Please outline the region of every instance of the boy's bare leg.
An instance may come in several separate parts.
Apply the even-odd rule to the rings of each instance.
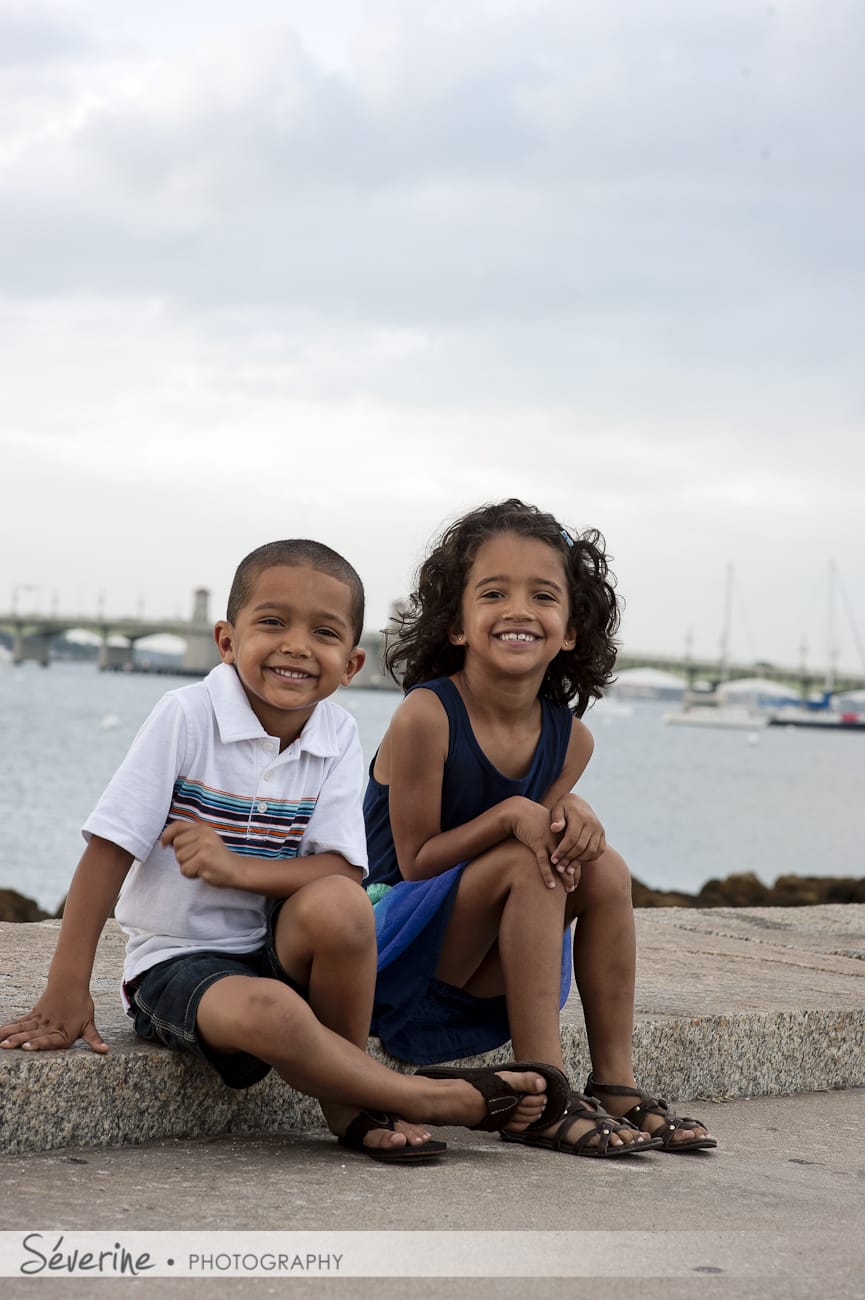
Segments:
[[[593,1075],[599,1082],[637,1087],[633,1072],[632,1051],[636,958],[636,948],[630,872],[618,852],[609,848],[597,859],[582,865],[579,887],[569,896],[566,921],[576,920],[573,948],[575,976],[583,1007]],[[610,1114],[622,1115],[633,1106],[636,1098],[604,1091],[599,1100]],[[673,1135],[673,1143],[707,1135],[701,1125],[695,1129],[680,1129]],[[661,1116],[648,1116],[644,1120],[646,1131],[655,1132],[665,1124]]]
[[[514,1052],[519,1058],[542,1060],[563,1069],[559,1007],[562,932],[572,910],[579,910],[578,890],[568,896],[560,884],[552,890],[543,881],[533,854],[516,840],[509,840],[475,859],[463,872],[436,973],[438,978],[482,997],[505,993]],[[612,1043],[627,1042],[627,1072],[630,1080],[630,1042],[632,1027],[633,972],[630,995],[622,1026],[604,1024],[603,1029]],[[573,1121],[571,1142],[595,1127],[590,1121]],[[610,1135],[609,1145],[629,1144],[635,1137],[626,1132]],[[589,931],[589,948],[602,931],[604,920]],[[610,1008],[604,1003],[595,1018],[599,1022]],[[608,935],[601,947],[612,941]],[[627,1002],[627,992],[620,999]]]
[[[309,1004],[319,1022],[364,1051],[370,1031],[376,973],[376,937],[372,908],[364,891],[354,882],[339,876],[329,876],[305,886],[282,904],[275,927],[274,944],[282,967],[299,983],[309,988]],[[432,1136],[426,1128],[397,1119],[395,1131],[375,1130],[365,1135],[365,1145],[399,1147],[408,1144],[420,1146]],[[358,1108],[331,1102],[320,1103],[331,1132],[343,1134]]]
[[[353,1113],[362,1108],[380,1109],[403,1117],[413,1124],[472,1125],[482,1121],[487,1111],[481,1093],[464,1080],[437,1080],[393,1071],[320,1023],[306,1002],[289,987],[275,980],[229,975],[211,986],[202,997],[196,1022],[203,1041],[215,1052],[247,1051],[266,1061],[293,1087],[324,1102],[353,1107]],[[526,1092],[526,1102],[520,1106],[520,1121],[514,1118],[507,1127],[517,1132],[543,1112],[545,1081],[533,1072],[518,1073],[504,1070],[496,1072],[518,1092]]]
[[[287,972],[308,986],[319,1010],[347,1030],[345,1036],[321,1022],[314,1007],[278,980],[231,976],[209,987],[199,1006],[197,1025],[203,1039],[215,1052],[247,1051],[270,1063],[289,1084],[321,1100],[333,1130],[340,1133],[359,1108],[382,1109],[407,1119],[409,1132],[373,1131],[364,1138],[367,1145],[400,1146],[426,1132],[426,1124],[475,1124],[483,1118],[486,1106],[474,1086],[461,1080],[433,1080],[392,1071],[363,1051],[359,1038],[365,1046],[375,969],[374,933],[370,942],[371,907],[360,887],[331,876],[307,886],[290,900],[294,905],[283,921],[284,905],[277,926],[277,951]],[[516,1132],[538,1117],[544,1107],[544,1083],[539,1075],[499,1071],[517,1092],[526,1092],[526,1101],[514,1112],[509,1128]],[[343,947],[351,953],[346,969],[335,970]],[[330,936],[323,944],[308,939],[321,931]],[[367,966],[369,951],[373,954],[371,980]],[[298,937],[285,938],[297,925]],[[346,1005],[342,1012],[336,1004],[342,999]]]

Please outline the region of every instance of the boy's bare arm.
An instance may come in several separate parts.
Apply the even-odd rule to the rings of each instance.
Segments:
[[[274,898],[289,897],[304,885],[320,877],[338,874],[361,882],[363,873],[360,868],[352,865],[339,852],[323,853],[288,859],[268,859],[238,854],[231,851],[213,828],[199,822],[180,820],[169,824],[161,838],[162,845],[173,847],[181,873],[188,877],[198,877],[219,888],[236,888]]]
[[[109,1051],[94,1023],[94,1007],[89,988],[95,952],[102,930],[133,860],[132,855],[109,841],[94,836],[85,849],[70,886],[58,943],[50,966],[45,990],[30,1012],[0,1027],[0,1047],[30,1050],[57,1050],[71,1047],[78,1038],[83,1038],[93,1050],[102,1053]]]

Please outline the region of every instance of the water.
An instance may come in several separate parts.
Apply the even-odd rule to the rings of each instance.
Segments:
[[[602,702],[586,718],[596,740],[594,756],[578,789],[602,817],[610,842],[623,852],[634,874],[651,886],[696,891],[708,878],[752,870],[769,885],[780,874],[865,876],[865,734],[771,728],[758,733],[664,726],[662,705],[641,701],[625,712]],[[30,664],[16,668],[0,665],[0,714],[3,742],[0,752],[0,887],[14,888],[53,911],[64,895],[82,847],[80,827],[156,699],[183,681],[174,678],[100,673],[91,665],[55,663],[47,671]],[[368,760],[400,698],[396,692],[348,690],[338,697],[356,716]]]

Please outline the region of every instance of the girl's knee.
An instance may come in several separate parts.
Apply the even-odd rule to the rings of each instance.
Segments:
[[[531,885],[537,882],[544,885],[534,852],[520,841],[512,837],[475,859],[466,870],[471,871],[477,876],[481,872],[486,872],[497,885],[515,886]]]
[[[632,894],[631,875],[626,863],[620,854],[614,849],[609,847],[596,859],[582,864],[580,879],[580,890],[584,897],[613,897],[630,905]]]

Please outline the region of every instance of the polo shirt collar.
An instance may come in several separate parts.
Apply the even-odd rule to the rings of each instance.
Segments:
[[[253,711],[234,667],[224,663],[215,667],[203,681],[209,695],[222,742],[227,744],[247,740],[260,739],[268,734]],[[302,750],[319,757],[335,757],[340,751],[334,720],[325,700],[316,706],[296,742]]]

